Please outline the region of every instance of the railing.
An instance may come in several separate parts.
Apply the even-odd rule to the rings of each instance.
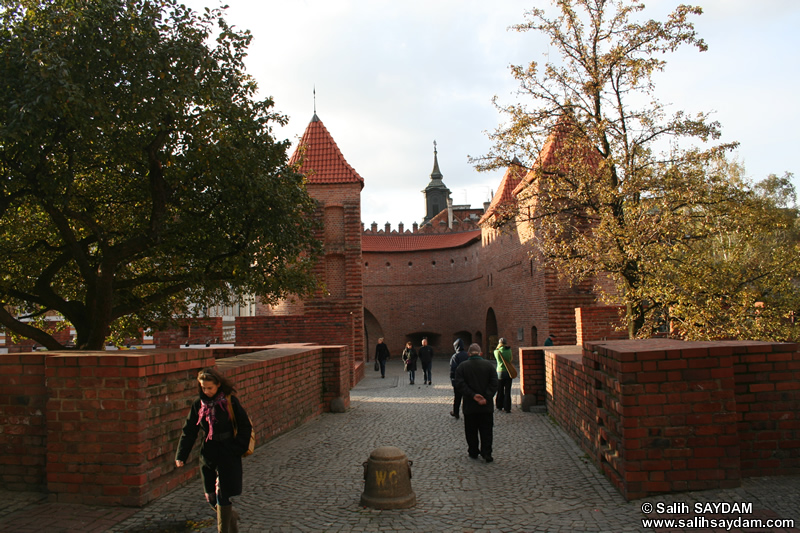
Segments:
[[[236,330],[235,323],[231,323],[229,324],[223,323],[223,328],[222,326],[223,334],[222,343],[227,344],[235,343],[236,337]]]

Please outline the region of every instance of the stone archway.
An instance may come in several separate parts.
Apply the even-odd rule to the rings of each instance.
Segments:
[[[368,309],[364,308],[364,332],[365,360],[370,361],[370,354],[374,352],[374,347],[377,343],[378,339],[384,336],[382,328],[378,320]]]
[[[453,343],[458,337],[463,341],[465,350],[467,350],[469,346],[472,342],[472,336],[471,332],[467,331],[459,331],[454,334],[453,339]]]

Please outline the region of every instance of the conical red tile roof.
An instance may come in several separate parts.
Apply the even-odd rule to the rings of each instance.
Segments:
[[[589,144],[588,139],[581,133],[577,132],[577,127],[569,115],[561,115],[547,139],[533,167],[517,186],[513,192],[514,196],[519,194],[524,188],[535,180],[540,173],[559,173],[566,172],[571,161],[578,160],[595,168],[599,167],[601,158],[599,152]]]
[[[480,219],[479,224],[483,223],[500,210],[507,206],[513,206],[516,202],[514,191],[527,172],[526,168],[522,166],[518,159],[515,157],[511,164],[507,169],[495,194],[491,201],[489,206],[485,213]]]
[[[310,184],[360,183],[363,189],[364,179],[348,164],[334,140],[320,119],[315,114],[304,133],[296,150],[290,159],[290,163],[294,164],[302,161],[301,172],[306,175]]]

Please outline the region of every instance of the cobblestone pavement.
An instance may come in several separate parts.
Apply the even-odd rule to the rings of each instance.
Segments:
[[[784,518],[800,523],[800,476],[748,479],[737,489],[690,493],[626,502],[563,430],[543,412],[522,412],[516,404],[510,414],[495,412],[494,463],[467,457],[462,421],[451,417],[452,392],[445,358],[435,361],[432,386],[409,384],[398,360],[389,361],[386,380],[370,369],[366,377],[351,392],[351,408],[344,414],[327,414],[261,446],[245,463],[244,493],[233,502],[241,517],[240,532],[369,532],[566,532],[685,531],[679,528],[650,529],[642,526],[642,506],[647,503],[686,503],[693,510],[695,502],[752,503],[752,514],[705,515],[709,518]],[[214,519],[203,498],[199,479],[140,509],[114,509],[46,503],[40,495],[0,493],[0,531],[59,533],[97,531],[144,533],[189,531],[216,532]],[[410,509],[378,510],[359,506],[364,486],[362,465],[377,446],[397,446],[413,462],[411,483],[417,503]],[[795,529],[733,529],[733,531],[799,531]],[[676,515],[650,515],[659,519]],[[513,394],[518,399],[518,379]]]

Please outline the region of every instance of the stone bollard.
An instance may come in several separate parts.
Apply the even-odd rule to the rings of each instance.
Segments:
[[[413,507],[416,503],[416,497],[411,487],[411,469],[412,463],[401,450],[395,447],[387,446],[376,448],[371,454],[369,460],[363,464],[364,470],[365,488],[361,498],[361,505],[377,509],[397,509]]]

